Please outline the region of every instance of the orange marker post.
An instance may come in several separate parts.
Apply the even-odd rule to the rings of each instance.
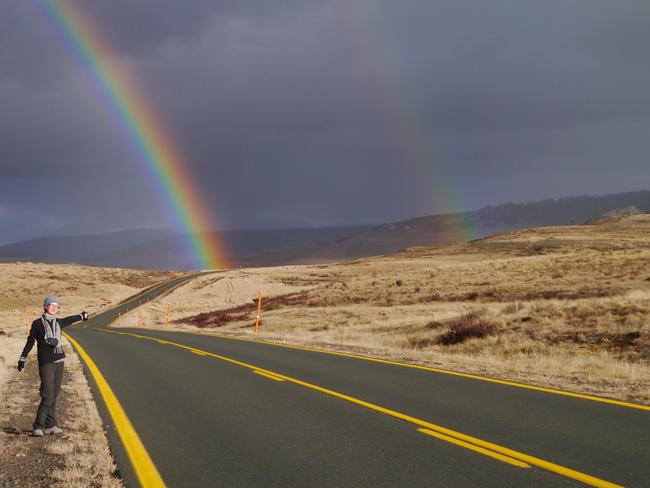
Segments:
[[[258,334],[260,321],[261,307],[262,297],[262,293],[260,288],[259,291],[258,298],[257,317],[255,329],[255,333]]]
[[[166,306],[166,323],[169,324],[170,320],[171,308],[169,302]]]

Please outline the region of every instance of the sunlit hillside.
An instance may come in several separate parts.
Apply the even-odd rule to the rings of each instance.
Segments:
[[[608,220],[599,224],[516,231],[458,245],[414,248],[392,255],[337,264],[236,270],[201,278],[182,287],[169,296],[145,306],[144,326],[169,327],[198,327],[207,331],[250,336],[256,313],[254,301],[259,287],[264,295],[260,338],[363,353],[541,384],[650,403],[650,215],[643,214]],[[167,326],[165,312],[167,302],[172,308],[172,323]],[[135,325],[135,315],[121,319],[122,325]]]

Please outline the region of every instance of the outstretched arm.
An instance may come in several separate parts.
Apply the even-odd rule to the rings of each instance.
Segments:
[[[84,311],[79,314],[74,315],[63,318],[59,320],[58,321],[61,326],[61,328],[64,328],[69,326],[79,321],[86,320],[88,319],[88,314]]]

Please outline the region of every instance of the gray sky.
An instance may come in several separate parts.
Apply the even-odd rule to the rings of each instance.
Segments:
[[[650,189],[650,4],[646,1],[464,1],[253,0],[249,1],[75,0],[95,21],[114,48],[117,59],[131,70],[174,138],[215,217],[214,227],[246,228],[377,223],[492,204],[589,193],[594,194]],[[156,189],[80,67],[32,2],[0,1],[0,243],[48,233],[83,233],[143,226],[173,226]]]

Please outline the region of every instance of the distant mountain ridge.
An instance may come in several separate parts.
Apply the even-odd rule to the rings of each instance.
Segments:
[[[122,247],[126,249],[140,244],[181,235],[169,230],[147,229],[130,229],[97,234],[86,234],[62,236],[40,237],[0,246],[0,259],[5,261],[9,258],[15,258],[68,263],[67,262],[94,264],[98,257],[107,253],[115,252]]]
[[[488,206],[476,211],[450,214],[423,216],[395,223],[381,225],[352,236],[324,244],[305,244],[298,247],[268,252],[241,260],[242,265],[253,266],[326,262],[391,253],[410,247],[448,244],[462,240],[468,240],[517,229],[524,228],[580,224],[614,210],[630,207],[634,207],[643,212],[650,212],[650,191],[640,191],[600,196],[582,196],[553,199],[521,204],[507,203],[495,206]]]
[[[507,203],[462,213],[424,216],[403,221],[375,226],[358,226],[300,229],[221,231],[217,238],[224,246],[229,259],[228,266],[262,266],[299,263],[315,263],[357,258],[394,252],[408,247],[447,244],[520,228],[577,224],[596,218],[610,211],[634,206],[642,212],[650,212],[650,191],[641,191],[597,196],[580,196],[545,200],[523,204]],[[197,267],[197,263],[188,261],[185,253],[187,237],[180,233],[165,230],[136,229],[95,235],[62,236],[36,239],[0,246],[0,261],[24,260],[54,262],[72,262],[82,264],[138,268],[180,269]]]
[[[191,261],[187,256],[187,235],[167,230],[132,229],[100,234],[42,237],[0,246],[0,261],[8,262],[25,260],[58,263],[72,263],[113,267],[167,269],[192,269],[198,267],[199,263]],[[261,253],[299,245],[306,242],[319,243],[338,239],[368,230],[371,226],[356,226],[319,228],[255,230],[235,230],[218,232],[217,240],[221,243],[229,259],[228,266],[238,266],[240,258]]]
[[[484,223],[504,225],[529,226],[545,226],[579,224],[613,210],[629,207],[635,207],[643,213],[650,212],[650,191],[642,189],[642,191],[594,196],[587,195],[544,200],[535,202],[519,204],[509,203],[493,206],[488,206],[475,212],[477,219]]]

